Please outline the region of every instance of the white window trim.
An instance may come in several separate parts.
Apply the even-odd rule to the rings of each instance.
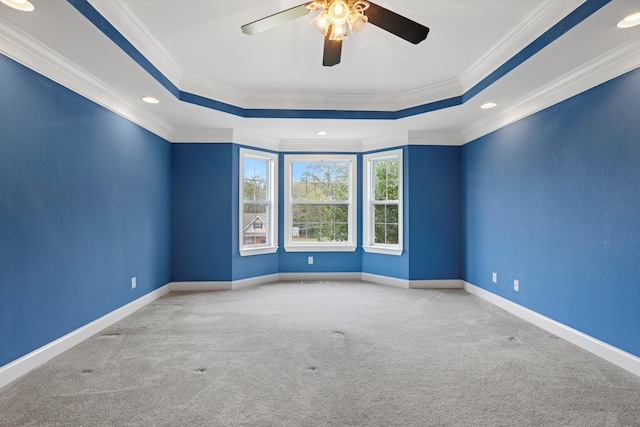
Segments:
[[[284,174],[284,229],[284,249],[288,252],[354,252],[357,247],[357,223],[356,219],[357,215],[357,156],[348,154],[340,155],[308,154],[293,154],[284,156],[284,163],[285,167]],[[348,222],[349,226],[349,238],[347,242],[309,243],[294,243],[292,240],[292,196],[291,192],[292,184],[292,162],[301,160],[304,161],[317,161],[321,160],[334,161],[348,161],[350,165],[349,210]]]
[[[278,155],[273,153],[248,149],[244,148],[240,148],[239,163],[239,221],[238,225],[239,237],[239,252],[241,256],[248,256],[275,253],[279,248],[277,244],[278,240]],[[269,161],[269,181],[270,213],[271,223],[268,230],[268,240],[272,244],[248,248],[244,248],[243,218],[244,206],[244,161],[245,157],[250,157]]]
[[[363,251],[370,253],[375,253],[399,256],[403,254],[403,236],[404,232],[403,201],[403,149],[398,149],[363,155],[363,167],[364,171],[363,178]],[[380,244],[374,243],[373,199],[373,172],[371,166],[373,161],[395,159],[397,158],[398,162],[398,173],[399,177],[398,188],[398,214],[399,218],[398,245]]]

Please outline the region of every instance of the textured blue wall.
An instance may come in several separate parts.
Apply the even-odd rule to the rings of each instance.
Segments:
[[[284,252],[284,152],[279,155],[279,251],[273,254],[240,257],[238,250],[238,226],[239,146],[232,144],[174,144],[172,148],[172,224],[173,260],[172,281],[222,281],[237,280],[276,273],[327,272],[362,272],[405,279],[424,280],[461,278],[460,219],[460,147],[412,146],[404,147],[405,211],[405,251],[402,256],[395,256],[366,253],[362,252],[362,154],[357,155],[358,162],[357,195],[358,202],[357,219],[357,249],[353,252]],[[308,265],[307,256],[314,256],[314,264]]]
[[[232,281],[231,248],[233,244],[233,238],[237,239],[237,232],[232,229],[233,217],[233,144],[172,144],[172,281]]]
[[[465,280],[640,357],[640,163],[640,70],[636,70],[463,146],[464,240],[464,276]],[[520,280],[520,293],[513,290],[513,279]],[[498,284],[491,283],[491,272],[498,272]]]
[[[408,230],[409,239],[409,279],[414,280],[437,280],[458,279],[462,277],[461,217],[462,213],[461,162],[461,148],[444,146],[410,146],[408,155],[409,177],[405,182],[409,182],[408,200],[410,213]]]
[[[0,217],[0,367],[76,329],[169,282],[170,276],[170,144],[136,125],[47,79],[5,57],[0,55]],[[131,290],[131,279],[137,276],[137,289]]]

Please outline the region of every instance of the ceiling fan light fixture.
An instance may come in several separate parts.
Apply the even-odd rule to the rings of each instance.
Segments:
[[[640,12],[636,12],[627,16],[618,23],[617,26],[619,28],[628,28],[640,25]]]
[[[0,0],[0,2],[14,9],[22,11],[26,11],[29,12],[34,10],[35,9],[34,5],[27,0]]]
[[[306,4],[305,7],[311,11],[322,10],[311,22],[320,32],[325,38],[328,34],[330,40],[339,41],[346,39],[348,35],[347,27],[352,34],[361,31],[369,20],[363,12],[370,7],[369,3],[363,0],[328,0],[324,1],[313,1]]]
[[[338,41],[346,39],[348,35],[346,29],[345,23],[339,23],[331,26],[331,30],[329,36],[329,40]]]
[[[334,24],[339,23],[345,23],[351,12],[348,4],[341,0],[334,0],[330,5],[327,10],[329,17],[333,22]]]
[[[351,14],[348,21],[350,32],[353,34],[360,32],[364,29],[365,25],[368,21],[368,19],[363,13],[362,15],[356,14]]]
[[[318,14],[311,22],[314,26],[320,33],[323,37],[326,36],[329,26],[330,22],[327,14],[323,12],[323,13]]]

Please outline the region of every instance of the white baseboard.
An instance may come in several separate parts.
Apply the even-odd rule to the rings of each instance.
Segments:
[[[250,288],[250,287],[262,285],[275,282],[281,280],[279,273],[261,276],[238,280],[232,282],[232,290],[240,290]]]
[[[278,273],[234,281],[213,281],[191,282],[174,282],[170,283],[172,291],[215,291],[238,290],[280,281],[297,282],[322,281],[363,281],[406,289],[463,289],[463,282],[459,280],[410,280],[359,272],[297,272],[293,273]]]
[[[0,388],[19,378],[35,368],[43,364],[110,326],[130,315],[152,302],[170,292],[170,285],[166,285],[135,300],[120,308],[115,310],[80,328],[0,368]]]
[[[576,345],[636,375],[640,376],[640,358],[583,333],[556,321],[483,289],[465,281],[464,288],[467,292],[495,305],[516,316],[571,343]]]
[[[411,280],[409,284],[409,289],[463,289],[463,281],[455,279],[456,280]]]
[[[171,282],[170,287],[171,291],[176,292],[219,291],[233,290],[232,286],[233,282],[229,281],[194,281],[190,282]]]
[[[410,281],[406,279],[403,279],[367,273],[361,273],[361,280],[364,281],[383,285],[401,288],[406,289],[410,289]]]
[[[361,281],[361,273],[357,272],[345,272],[341,273],[327,272],[306,272],[302,273],[279,273],[279,281],[299,282],[312,281]]]

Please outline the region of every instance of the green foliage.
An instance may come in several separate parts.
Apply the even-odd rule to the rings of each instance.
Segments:
[[[399,210],[398,205],[390,204],[380,204],[374,206],[374,242],[384,244],[398,244],[399,236],[398,238],[399,223],[398,219],[399,215]]]
[[[350,166],[349,162],[317,161],[315,162],[295,162],[294,170],[302,171],[298,177],[294,177],[294,181],[292,185],[293,213],[292,227],[298,230],[298,237],[294,235],[293,240],[303,242],[342,242],[348,240],[349,194],[349,181]]]
[[[399,244],[399,211],[398,202],[399,172],[398,168],[399,164],[397,159],[380,159],[372,162],[374,170],[373,184],[374,208],[374,242],[381,244]]]
[[[266,201],[268,196],[268,184],[266,180],[256,175],[253,175],[248,178],[245,178],[243,184],[243,196],[245,202],[250,201]]]
[[[292,193],[292,197],[294,201],[320,202],[335,201],[349,201],[349,174],[350,166],[348,162],[317,161],[319,162],[294,162],[296,169],[303,167],[304,171],[300,176],[294,178]]]
[[[378,160],[373,162],[374,170],[374,180],[373,184],[374,190],[374,200],[380,201],[387,200],[398,200],[398,183],[399,181],[398,160]]]

